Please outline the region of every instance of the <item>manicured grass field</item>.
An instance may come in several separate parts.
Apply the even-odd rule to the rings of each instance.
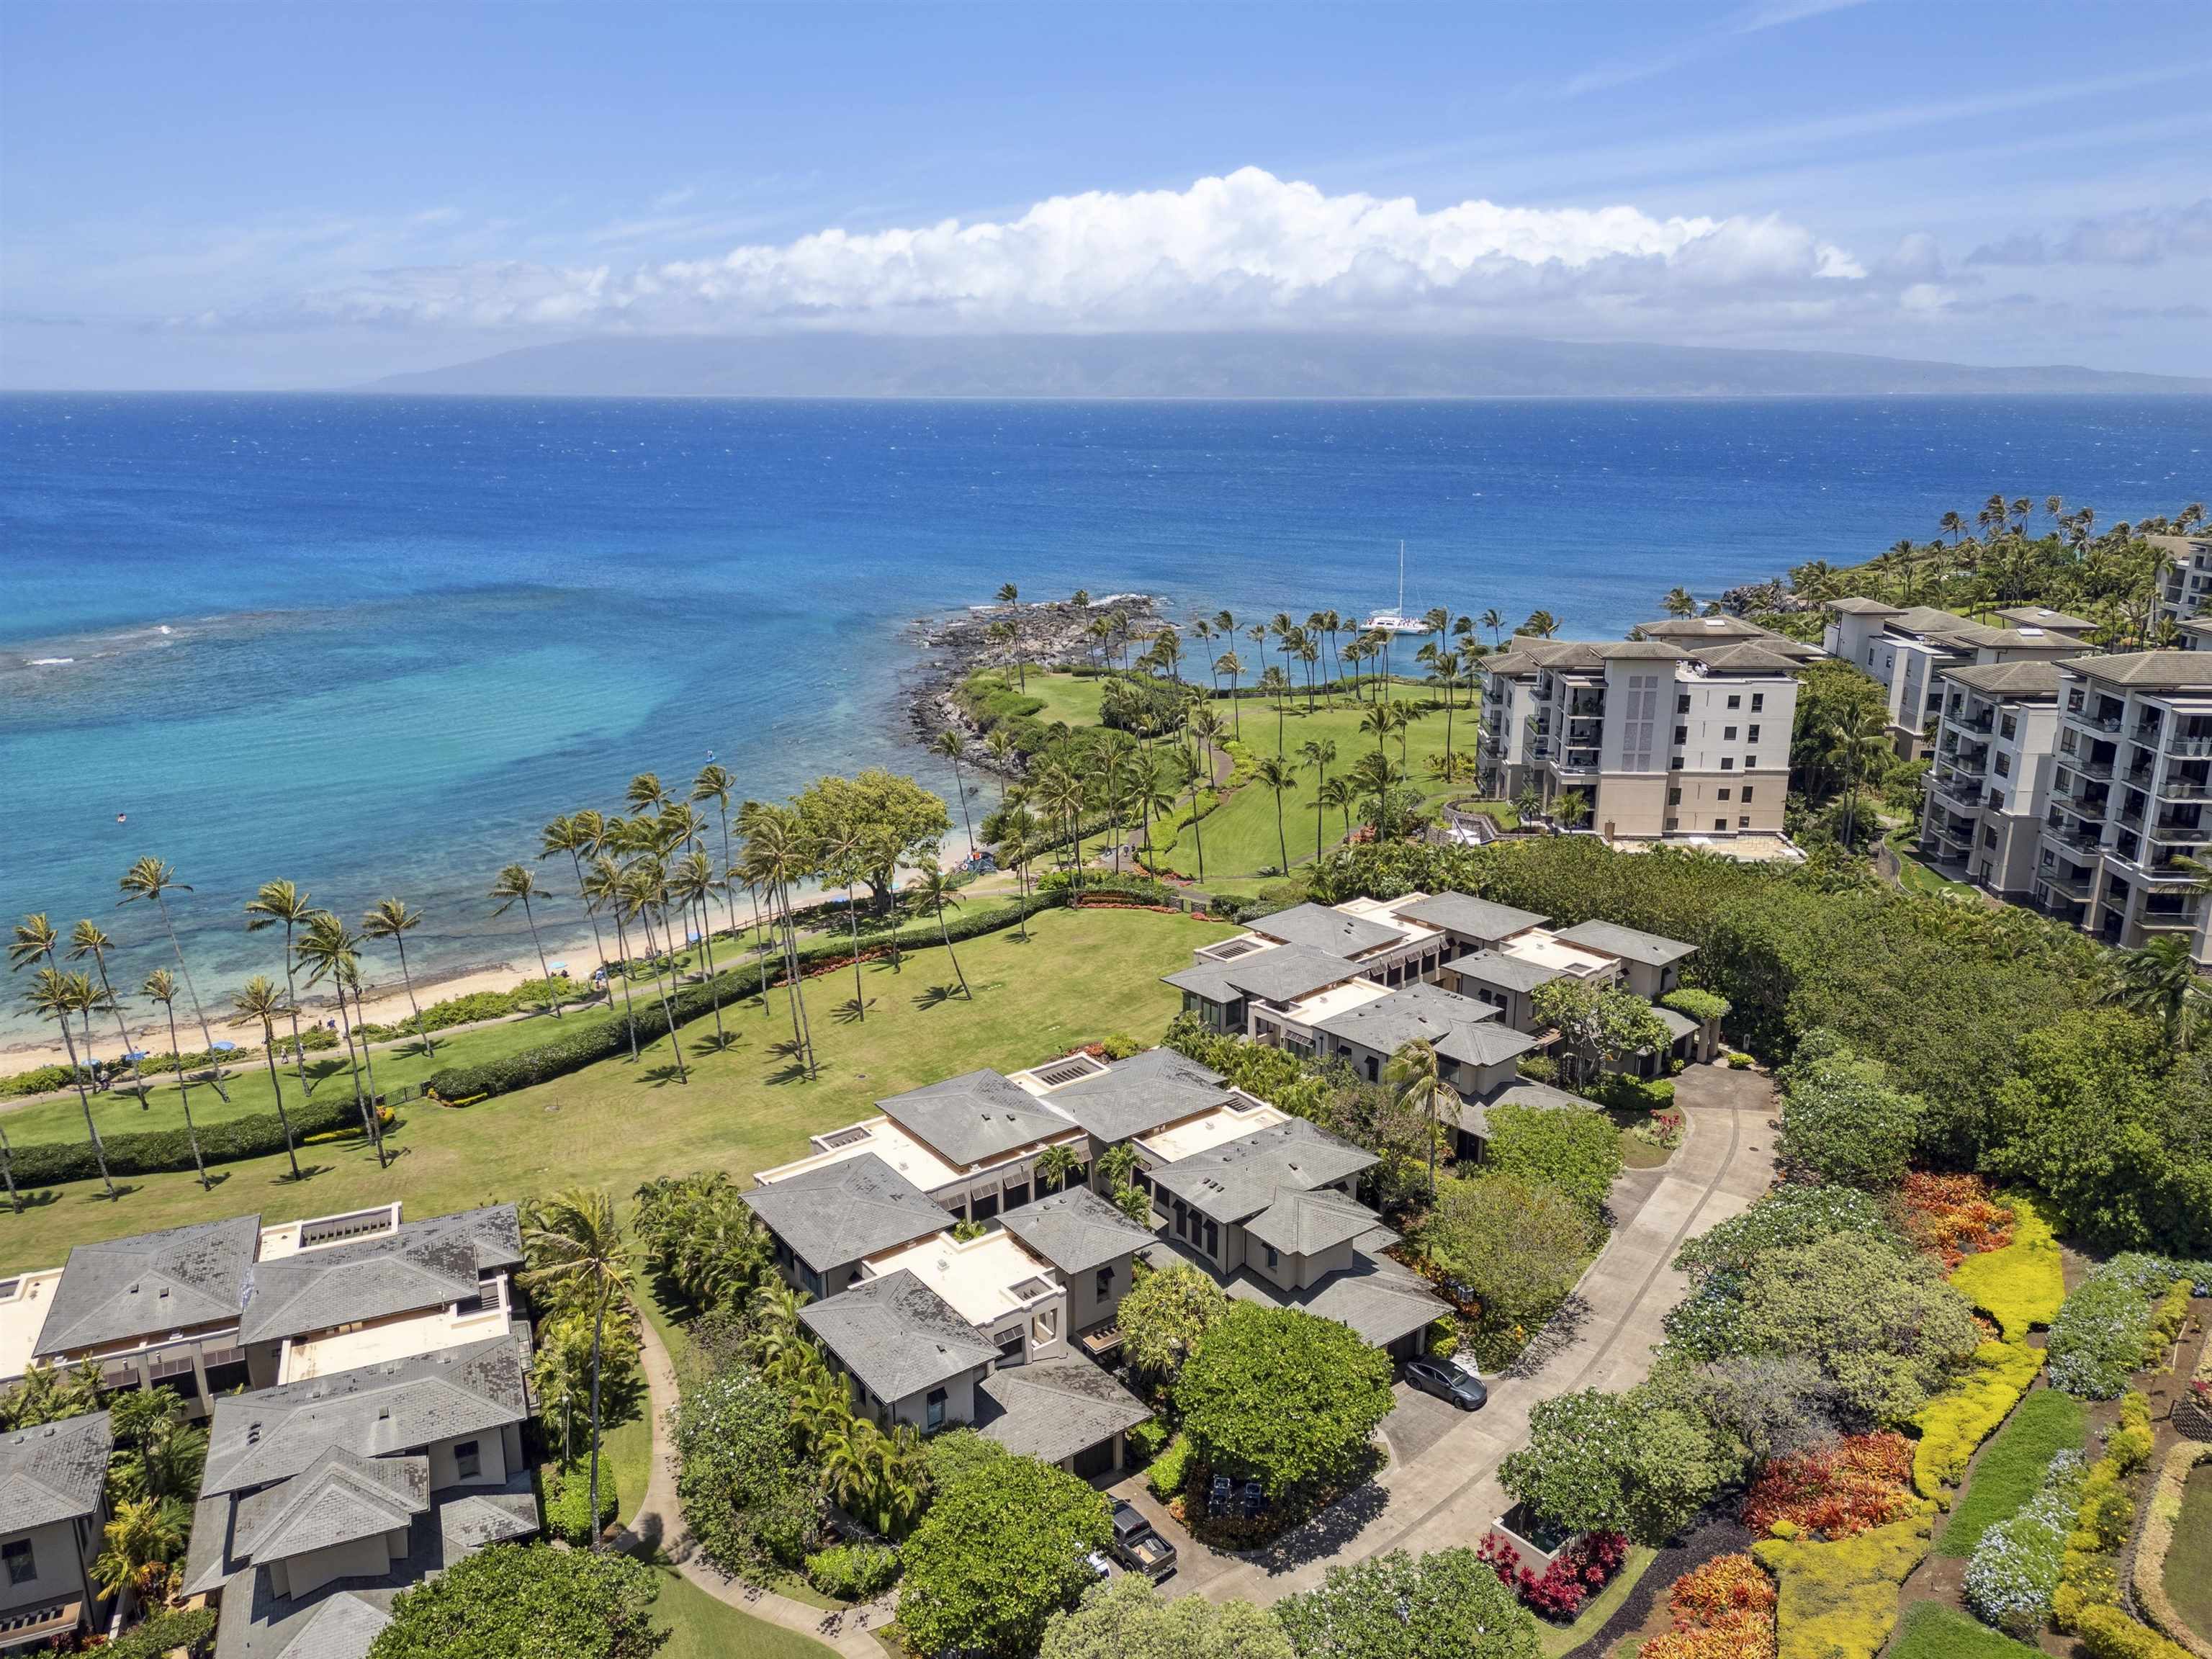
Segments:
[[[369,1055],[377,1089],[386,1095],[404,1085],[417,1086],[443,1067],[494,1060],[583,1027],[605,1024],[619,1016],[600,1006],[565,1010],[557,1028],[549,1013],[435,1036],[435,1052],[427,1054],[414,1039],[374,1048]],[[274,1090],[258,1051],[237,1057],[225,1080],[228,1103],[204,1081],[191,1084],[189,1098],[195,1123],[203,1125],[274,1110]],[[102,1137],[182,1128],[183,1116],[175,1077],[172,1074],[149,1078],[152,1087],[144,1108],[126,1091],[94,1096],[93,1111]],[[82,1111],[73,1093],[0,1112],[0,1123],[17,1146],[84,1139]],[[307,1066],[313,1102],[353,1099],[343,1046],[312,1053]],[[714,953],[718,969],[739,976],[757,957],[718,939]],[[901,940],[918,944],[938,936],[933,915],[905,921],[900,931]],[[641,1012],[658,1003],[653,982],[645,977],[631,981],[628,995]],[[280,1060],[279,1079],[287,1109],[301,1103],[297,1073]],[[1002,907],[1005,896],[963,896],[963,916]],[[678,957],[679,972],[691,969],[694,952]],[[863,934],[864,948],[876,943]]]
[[[1246,782],[1195,827],[1184,825],[1172,842],[1156,830],[1159,862],[1180,873],[1195,878],[1201,837],[1207,878],[1249,877],[1281,864],[1273,793],[1263,787]],[[1334,710],[1319,705],[1309,714],[1300,703],[1286,709],[1280,720],[1282,754],[1300,768],[1298,787],[1283,794],[1283,835],[1292,864],[1314,857],[1316,830],[1316,796],[1320,776],[1300,758],[1300,748],[1308,740],[1334,743],[1337,753],[1329,776],[1346,771],[1376,744],[1359,727],[1366,707],[1340,700]],[[1404,761],[1410,782],[1436,799],[1461,791],[1438,785],[1426,772],[1425,760],[1445,752],[1446,713],[1425,689],[1405,687],[1398,695],[1430,712],[1407,734]],[[1267,702],[1247,699],[1241,710],[1244,740],[1259,757],[1277,753],[1278,714]],[[1475,712],[1462,705],[1451,714],[1451,745],[1455,752],[1473,757],[1477,731]],[[1323,847],[1336,843],[1345,834],[1342,813],[1325,813],[1320,830]],[[1401,760],[1398,737],[1389,738],[1385,749],[1394,763]]]
[[[1898,855],[1900,883],[1905,891],[1918,895],[1953,894],[1980,902],[1983,895],[1973,884],[1948,878],[1919,860],[1899,851]]]
[[[669,1640],[659,1651],[658,1659],[819,1659],[830,1650],[823,1644],[730,1607],[690,1583],[672,1569],[659,1569],[661,1586],[653,1610],[656,1623],[670,1632]]]
[[[1071,726],[1097,724],[1104,681],[1097,678],[1085,678],[1063,673],[1045,673],[1033,671],[1027,675],[1025,695],[1040,699],[1046,706],[1033,717],[1047,726],[1059,720]]]
[[[2199,1463],[2191,1473],[2185,1487],[2182,1511],[2164,1569],[2164,1585],[2176,1608],[2198,1634],[2212,1640],[2212,1463]]]
[[[1939,1554],[1960,1559],[1969,1556],[1988,1528],[2012,1516],[2034,1493],[2052,1456],[2061,1449],[2081,1449],[2086,1443],[2086,1411],[2081,1401],[2058,1390],[2045,1388],[2030,1392],[1978,1455],[1969,1481],[1936,1544]]]
[[[1964,1613],[1941,1602],[1918,1602],[1904,1613],[1897,1635],[1887,1650],[1887,1659],[2036,1659],[2041,1650],[2029,1647],[1984,1626]]]
[[[1155,1042],[1180,1005],[1158,976],[1186,965],[1192,948],[1231,933],[1227,926],[1141,910],[1054,910],[1032,918],[1029,944],[1011,929],[957,947],[975,999],[963,1000],[942,947],[908,952],[902,975],[879,963],[863,970],[870,1003],[864,1024],[836,1011],[854,993],[849,969],[805,981],[821,1075],[804,1081],[787,1050],[791,1023],[784,994],[725,1011],[732,1045],[716,1053],[710,1021],[696,1021],[682,1030],[691,1084],[678,1084],[665,1037],[635,1066],[623,1057],[465,1109],[412,1106],[395,1143],[403,1155],[385,1172],[365,1148],[347,1142],[302,1152],[310,1177],[295,1186],[280,1156],[222,1166],[214,1191],[203,1194],[190,1172],[131,1178],[112,1205],[94,1181],[37,1193],[21,1217],[0,1210],[0,1265],[20,1268],[59,1262],[75,1243],[258,1210],[271,1218],[328,1212],[399,1196],[416,1217],[539,1194],[577,1183],[607,1188],[624,1202],[646,1177],[716,1167],[739,1176],[804,1154],[806,1135],[870,1115],[877,1098],[981,1066],[1016,1070],[1118,1030]]]

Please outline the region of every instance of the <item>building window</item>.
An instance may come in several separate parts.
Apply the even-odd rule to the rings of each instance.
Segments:
[[[478,1478],[482,1473],[479,1443],[474,1440],[455,1443],[453,1452],[458,1479],[471,1480]]]
[[[1760,732],[1760,724],[1753,723],[1748,726],[1747,733],[1747,741],[1754,742],[1759,740]]]
[[[1680,805],[1681,791],[1679,787],[1672,787],[1668,789],[1667,803],[1670,806]]]
[[[2017,716],[2008,713],[2003,718],[2002,723],[2002,734],[2007,740],[2016,737],[2018,726]]]
[[[945,1424],[948,1397],[947,1391],[941,1388],[931,1390],[926,1397],[925,1410],[925,1426],[927,1432],[934,1432],[942,1429]]]
[[[1727,802],[1730,798],[1730,790],[1724,787],[1717,790],[1717,799]]]
[[[1752,712],[1759,712],[1763,711],[1764,694],[1753,694],[1750,707]]]
[[[1379,1065],[1376,1057],[1370,1054],[1365,1058],[1364,1066],[1367,1080],[1370,1082],[1379,1081]]]
[[[9,1583],[12,1585],[21,1585],[34,1582],[38,1576],[31,1541],[27,1539],[17,1539],[0,1546],[0,1560],[4,1562]]]
[[[1266,1247],[1266,1264],[1271,1270],[1278,1267],[1279,1264],[1279,1252],[1275,1247],[1269,1245]]]
[[[1683,769],[1685,765],[1684,758],[1680,756],[1675,756],[1670,759],[1670,769],[1678,771]]]
[[[1687,694],[1678,695],[1677,709],[1678,714],[1686,714],[1690,711],[1691,699]]]
[[[1209,1257],[1218,1257],[1218,1224],[1212,1218],[1204,1221],[1205,1239],[1204,1249]]]
[[[1727,700],[1726,707],[1729,710],[1733,711],[1740,709],[1741,703],[1741,698],[1740,695],[1730,695]]]
[[[1747,830],[1751,826],[1751,818],[1747,816],[1739,816],[1738,822],[1738,828]]]
[[[1720,768],[1724,772],[1734,770],[1734,757],[1724,757],[1721,760]]]
[[[1756,769],[1758,763],[1756,754],[1746,755],[1745,761],[1746,769]]]
[[[1753,786],[1745,786],[1741,791],[1740,799],[1742,805],[1747,805],[1752,803],[1753,797]]]
[[[1728,819],[1724,817],[1715,817],[1713,823],[1713,830],[1717,832],[1725,832],[1728,828]]]
[[[1686,726],[1677,726],[1674,731],[1673,742],[1679,746],[1686,741]]]
[[[2011,769],[2009,757],[2002,752],[1995,757],[1994,765],[1997,775],[2002,776],[2009,776]]]
[[[1110,1264],[1097,1269],[1096,1284],[1096,1296],[1102,1300],[1110,1295],[1115,1275],[1115,1268]]]
[[[1733,725],[1724,726],[1723,736],[1723,741],[1733,742],[1737,739],[1738,732],[1738,728]]]

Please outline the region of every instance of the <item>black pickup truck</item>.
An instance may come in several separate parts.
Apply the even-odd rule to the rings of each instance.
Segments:
[[[1126,1501],[1115,1501],[1111,1510],[1111,1554],[1129,1571],[1144,1574],[1157,1582],[1176,1570],[1176,1553],[1173,1546],[1154,1531],[1151,1524],[1140,1512]]]

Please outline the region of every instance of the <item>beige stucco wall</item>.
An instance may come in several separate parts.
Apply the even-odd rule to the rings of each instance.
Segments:
[[[84,1559],[76,1523],[64,1522],[0,1534],[0,1541],[29,1540],[35,1577],[21,1585],[9,1582],[5,1574],[0,1572],[0,1612],[44,1605],[82,1597],[85,1592],[83,1579]]]
[[[392,1563],[405,1554],[406,1529],[399,1529],[268,1563],[266,1568],[270,1588],[276,1595],[299,1597],[343,1577],[378,1577],[389,1571]]]
[[[1131,1288],[1133,1273],[1133,1252],[1117,1258],[1110,1264],[1113,1274],[1107,1295],[1101,1298],[1097,1290],[1097,1269],[1090,1269],[1073,1275],[1060,1275],[1066,1285],[1070,1334],[1079,1333],[1111,1321],[1120,1302]]]
[[[430,1487],[434,1492],[454,1486],[496,1486],[505,1482],[507,1474],[507,1449],[501,1431],[489,1431],[475,1436],[433,1443],[428,1449]],[[477,1446],[480,1465],[479,1475],[465,1481],[459,1474],[454,1447],[472,1437]]]
[[[946,1391],[945,1421],[947,1425],[972,1423],[975,1419],[975,1386],[988,1368],[979,1367],[943,1385]],[[905,1396],[892,1404],[892,1416],[895,1422],[908,1424],[919,1430],[926,1428],[927,1389]],[[873,1413],[872,1403],[867,1408],[871,1416]],[[855,1381],[856,1399],[860,1391]]]

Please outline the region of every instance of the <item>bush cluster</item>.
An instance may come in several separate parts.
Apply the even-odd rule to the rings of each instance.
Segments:
[[[2090,1468],[2081,1486],[2071,1531],[2067,1535],[2058,1581],[2051,1598],[2051,1621],[2059,1630],[2084,1634],[2084,1616],[2099,1608],[2118,1609],[2121,1600],[2118,1559],[2133,1529],[2135,1504],[2132,1478],[2148,1463],[2154,1444],[2148,1398],[2132,1392],[2123,1398],[2118,1424],[2107,1434],[2104,1455]]]
[[[1914,1486],[1923,1497],[1939,1498],[1945,1486],[1962,1478],[1974,1451],[2004,1420],[2030,1386],[2044,1363],[2044,1354],[2021,1341],[1983,1343],[1974,1352],[1972,1368],[1953,1387],[1928,1403],[1913,1420],[1921,1433],[1911,1460]]]
[[[1726,998],[1712,992],[1684,986],[1659,998],[1659,1005],[1705,1024],[1721,1020],[1730,1012],[1730,1005]]]
[[[1955,1268],[1967,1256],[2000,1249],[2012,1242],[2014,1215],[2010,1208],[1995,1200],[1986,1182],[1978,1176],[1915,1170],[1906,1174],[1898,1189],[1893,1206],[1901,1231],[1923,1252],[1940,1259],[1947,1270]]]
[[[2173,1262],[2161,1257],[2130,1252],[2108,1261],[2068,1297],[2051,1326],[2047,1348],[2051,1384],[2086,1399],[2111,1399],[2121,1395],[2132,1374],[2155,1358],[2171,1336],[2160,1336],[2160,1316],[2170,1316],[2169,1291],[2179,1285],[2185,1292],[2177,1306],[2185,1313],[2185,1284]]]
[[[848,1602],[870,1601],[896,1582],[901,1570],[897,1550],[887,1546],[864,1543],[836,1545],[806,1556],[804,1573],[811,1586],[823,1594]]]
[[[100,1650],[105,1659],[158,1659],[179,1650],[191,1656],[205,1652],[211,1644],[218,1617],[214,1609],[203,1607],[188,1610],[168,1609],[156,1612]]]
[[[620,1510],[612,1463],[602,1455],[599,1470],[599,1514],[596,1526],[590,1517],[591,1480],[587,1464],[581,1462],[556,1471],[547,1478],[545,1500],[547,1533],[577,1547],[588,1547],[592,1538],[613,1524]]]
[[[184,1127],[103,1137],[107,1168],[116,1176],[193,1170],[191,1141]],[[203,1124],[197,1131],[201,1158],[210,1164],[283,1152],[285,1144],[283,1123],[274,1111]],[[19,1186],[40,1186],[96,1178],[100,1171],[89,1143],[71,1141],[17,1146],[12,1152],[12,1172]],[[361,1133],[361,1114],[350,1097],[295,1104],[286,1109],[295,1142],[304,1143],[309,1136]],[[392,1121],[387,1115],[386,1133],[390,1133]]]
[[[1522,1565],[1519,1551],[1502,1534],[1486,1534],[1476,1553],[1534,1613],[1553,1621],[1571,1621],[1588,1600],[1600,1592],[1626,1561],[1630,1540],[1619,1532],[1599,1531],[1583,1534],[1566,1545],[1540,1571]]]
[[[1154,1457],[1146,1473],[1147,1486],[1155,1498],[1165,1503],[1181,1493],[1188,1475],[1191,1449],[1188,1440],[1181,1434],[1175,1434]]]
[[[2005,1340],[2022,1342],[2033,1328],[2048,1327],[2058,1316],[2065,1300],[2063,1261],[2052,1230],[2038,1205],[2023,1194],[2008,1194],[2003,1200],[2013,1213],[2011,1241],[2002,1247],[1966,1258],[1950,1273],[1950,1282],[1981,1311],[1996,1321]]]
[[[1901,1434],[1884,1431],[1846,1437],[1819,1449],[1771,1459],[1763,1467],[1747,1495],[1743,1518],[1755,1532],[1772,1532],[1784,1537],[1816,1534],[1832,1539],[1847,1537],[1898,1519],[1916,1506],[1905,1483],[1912,1468],[1912,1447]]]
[[[2028,1641],[2051,1616],[2052,1597],[2059,1583],[2067,1534],[2071,1528],[2086,1473],[2081,1453],[2064,1449],[2052,1458],[2033,1497],[2012,1516],[1985,1531],[1969,1560],[1963,1583],[1966,1606],[1984,1621]]]
[[[1779,1659],[1875,1659],[1898,1622],[1899,1588],[1930,1549],[1929,1505],[1921,1512],[1843,1540],[1830,1541],[1771,1539],[1753,1545],[1753,1553],[1778,1579],[1777,1632]]]
[[[1778,1597],[1773,1580],[1748,1553],[1730,1553],[1714,1558],[1677,1579],[1668,1594],[1672,1628],[1644,1644],[1641,1659],[1776,1659],[1774,1613]]]

